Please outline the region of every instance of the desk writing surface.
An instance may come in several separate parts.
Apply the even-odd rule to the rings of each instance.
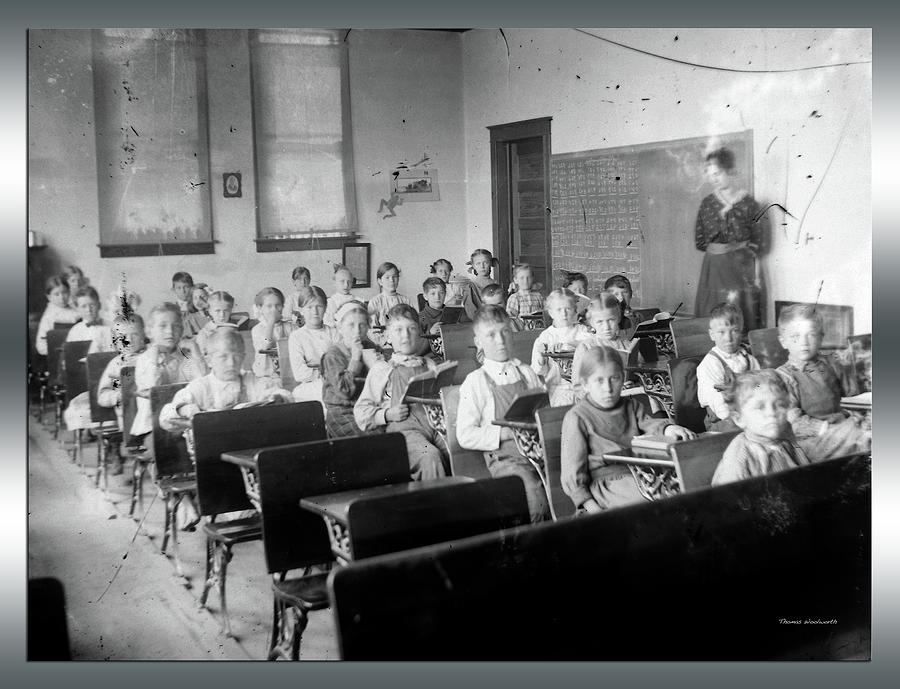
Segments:
[[[256,469],[257,465],[256,454],[264,448],[251,448],[253,449],[236,450],[227,452],[220,454],[223,461],[247,468]]]
[[[658,452],[639,452],[629,448],[625,448],[615,452],[603,453],[602,458],[605,462],[609,462],[664,467],[671,468],[675,466],[674,460],[666,453]],[[596,455],[589,455],[589,459],[596,459]]]
[[[421,481],[414,481],[354,489],[346,491],[302,498],[300,502],[301,508],[324,516],[333,518],[346,525],[350,505],[359,500],[406,494],[412,492],[450,485],[473,482],[472,478],[459,476],[449,476],[440,478]]]

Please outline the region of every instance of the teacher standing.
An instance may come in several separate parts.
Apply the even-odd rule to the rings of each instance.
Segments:
[[[745,190],[735,188],[733,175],[735,164],[734,153],[726,148],[720,148],[706,155],[706,174],[715,191],[702,200],[695,225],[695,243],[697,249],[705,252],[697,292],[694,315],[698,317],[708,316],[716,304],[727,301],[741,308],[744,318],[744,331],[759,327],[758,289],[756,275],[756,252],[760,245],[761,227],[757,220],[759,205]]]

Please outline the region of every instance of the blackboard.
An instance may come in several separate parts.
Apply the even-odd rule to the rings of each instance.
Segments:
[[[703,255],[694,245],[694,227],[701,200],[713,190],[705,177],[705,153],[711,149],[726,146],[736,154],[735,185],[753,195],[752,130],[709,137],[702,137],[553,155],[551,159],[551,199],[552,265],[554,270],[562,269],[583,272],[589,278],[589,294],[601,290],[605,279],[617,273],[626,275],[633,284],[633,305],[671,311],[683,302],[679,314],[692,312]]]

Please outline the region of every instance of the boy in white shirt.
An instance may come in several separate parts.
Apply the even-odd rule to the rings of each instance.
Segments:
[[[509,316],[503,306],[485,305],[476,312],[473,324],[475,345],[483,352],[484,360],[482,367],[470,373],[461,385],[457,421],[457,438],[462,447],[483,452],[488,469],[493,477],[516,475],[523,479],[532,523],[542,521],[549,517],[549,507],[544,489],[537,472],[528,460],[519,453],[511,429],[492,424],[494,419],[502,416],[518,394],[535,389],[543,390],[544,386],[535,371],[529,366],[516,359],[510,359],[512,332]]]

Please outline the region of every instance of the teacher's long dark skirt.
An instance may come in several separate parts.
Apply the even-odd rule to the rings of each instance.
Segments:
[[[732,294],[737,299],[736,304],[740,306],[744,317],[744,331],[757,329],[760,323],[759,312],[759,290],[755,283],[755,256],[750,250],[741,249],[724,254],[705,253],[698,285],[694,314],[697,318],[707,316],[718,303],[728,301]]]

